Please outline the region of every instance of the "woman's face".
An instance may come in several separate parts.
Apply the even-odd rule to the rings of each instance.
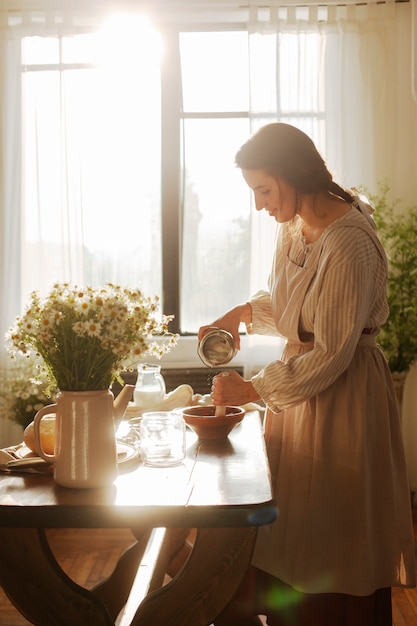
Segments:
[[[293,187],[281,179],[278,180],[263,170],[242,170],[242,174],[247,184],[254,191],[255,206],[257,211],[264,209],[279,223],[283,223],[292,220],[297,211],[297,200],[296,193]]]

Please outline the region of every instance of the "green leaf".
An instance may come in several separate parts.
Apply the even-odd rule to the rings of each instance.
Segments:
[[[390,201],[389,196],[390,189],[386,182],[380,182],[377,195],[367,194],[375,210],[374,217],[379,237],[388,256],[389,270],[387,289],[387,295],[390,312],[387,322],[382,326],[378,341],[386,355],[391,372],[407,372],[417,359],[417,206],[410,206],[404,207],[399,199]]]

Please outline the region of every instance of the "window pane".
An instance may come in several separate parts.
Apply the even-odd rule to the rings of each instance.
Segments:
[[[93,34],[89,34],[85,35],[79,35],[71,37],[62,37],[62,61],[65,63],[96,63],[100,61],[100,48],[97,44],[97,35]]]
[[[236,151],[258,127],[275,120],[291,123],[306,131],[321,149],[318,139],[323,136],[324,102],[320,64],[323,56],[315,33],[251,34],[245,31],[179,33],[181,73],[169,72],[169,78],[183,94],[183,117],[179,120],[176,111],[164,121],[167,136],[161,138],[160,37],[141,22],[117,18],[99,32],[62,37],[31,37],[24,40],[22,49],[23,139],[24,216],[22,232],[23,293],[44,287],[57,280],[96,284],[110,281],[142,287],[148,294],[162,294],[161,231],[161,184],[169,196],[177,201],[176,181],[182,176],[183,190],[181,222],[182,232],[172,231],[172,239],[180,238],[182,273],[173,301],[180,293],[181,331],[192,332],[249,295],[254,272],[267,276],[269,265],[259,269],[260,258],[250,223],[250,193],[233,161]],[[165,181],[161,179],[161,146],[178,132],[176,124],[181,124],[182,154],[171,153],[170,171],[164,168]],[[172,36],[164,44],[168,46],[177,44]]]
[[[65,63],[55,70],[26,72],[22,73],[23,113],[24,228],[23,232],[24,294],[31,290],[48,288],[51,282],[59,280],[98,285],[109,281],[140,287],[149,295],[162,294],[160,207],[161,168],[160,147],[160,84],[159,57],[148,47],[148,56],[132,56],[125,41],[125,55],[115,65],[65,70]],[[89,51],[88,39],[75,37],[68,48],[73,58],[82,63],[84,54]],[[25,48],[34,50],[34,58],[38,58],[35,42]],[[44,52],[42,39],[36,38]],[[56,59],[51,55],[50,64]]]
[[[249,136],[249,122],[245,119],[228,120],[214,119],[208,120],[186,120],[184,125],[184,220],[181,307],[182,331],[195,332],[200,325],[214,319],[223,311],[248,297],[249,293],[249,239],[250,235],[249,220],[250,215],[249,194],[240,172],[234,165],[234,158],[238,149]]]
[[[193,33],[180,33],[180,42],[181,66],[183,86],[183,107],[185,112],[247,111],[249,107],[249,97],[248,34],[244,32],[197,32]]]
[[[59,63],[59,40],[54,37],[37,37],[27,37],[22,40],[22,60],[23,64],[38,64]]]

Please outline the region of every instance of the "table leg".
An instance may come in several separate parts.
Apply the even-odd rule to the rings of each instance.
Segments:
[[[62,571],[51,551],[43,530],[30,528],[0,528],[0,583],[9,598],[24,617],[30,622],[39,626],[50,626],[54,624],[61,626],[83,626],[90,624],[96,626],[114,626],[114,622],[107,609],[98,597],[75,583]]]
[[[168,529],[164,534],[161,550],[157,550],[154,556],[154,561],[149,555],[145,563],[141,560],[149,546],[149,541],[152,533],[152,529],[145,530],[136,528],[131,530],[138,542],[122,555],[115,569],[109,578],[99,584],[92,590],[96,596],[100,597],[115,621],[124,606],[124,613],[134,615],[145,594],[162,586],[166,572],[170,564],[184,545],[190,530],[185,529]],[[127,622],[124,614],[123,623]]]
[[[257,527],[244,527],[242,528],[210,528],[198,530],[193,548],[187,561],[170,583],[146,596],[136,612],[131,626],[160,626],[165,623],[174,626],[208,626],[221,612],[228,603],[238,588],[251,559],[257,533]]]
[[[91,591],[104,603],[113,619],[115,621],[119,613],[127,601],[133,581],[137,573],[138,565],[145,551],[152,529],[138,530],[134,531],[136,541],[134,545],[128,548],[119,559],[115,569],[109,577],[94,587]]]
[[[149,535],[149,530],[135,531],[137,542],[123,554],[112,575],[93,590],[89,591],[78,585],[63,572],[50,549],[43,529],[0,528],[0,582],[5,592],[22,615],[30,622],[39,626],[50,626],[55,623],[61,626],[114,626],[115,618],[126,599]],[[174,626],[208,626],[221,612],[237,589],[250,562],[257,532],[257,528],[243,528],[199,529],[189,557],[170,583],[149,593],[140,605],[130,625],[135,626],[160,626],[165,623]],[[167,541],[152,583],[151,590],[161,583],[167,562],[184,542],[187,532],[179,529],[169,529]]]

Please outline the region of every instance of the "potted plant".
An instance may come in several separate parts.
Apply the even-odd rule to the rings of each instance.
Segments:
[[[387,253],[389,266],[387,294],[390,313],[387,322],[382,326],[378,341],[384,351],[388,361],[389,367],[398,385],[398,397],[401,405],[402,391],[405,378],[410,368],[417,360],[417,206],[402,207],[400,200],[389,201],[388,196],[389,188],[386,183],[380,183],[377,195],[369,194],[369,199],[376,211],[373,215],[377,228],[378,235]]]

